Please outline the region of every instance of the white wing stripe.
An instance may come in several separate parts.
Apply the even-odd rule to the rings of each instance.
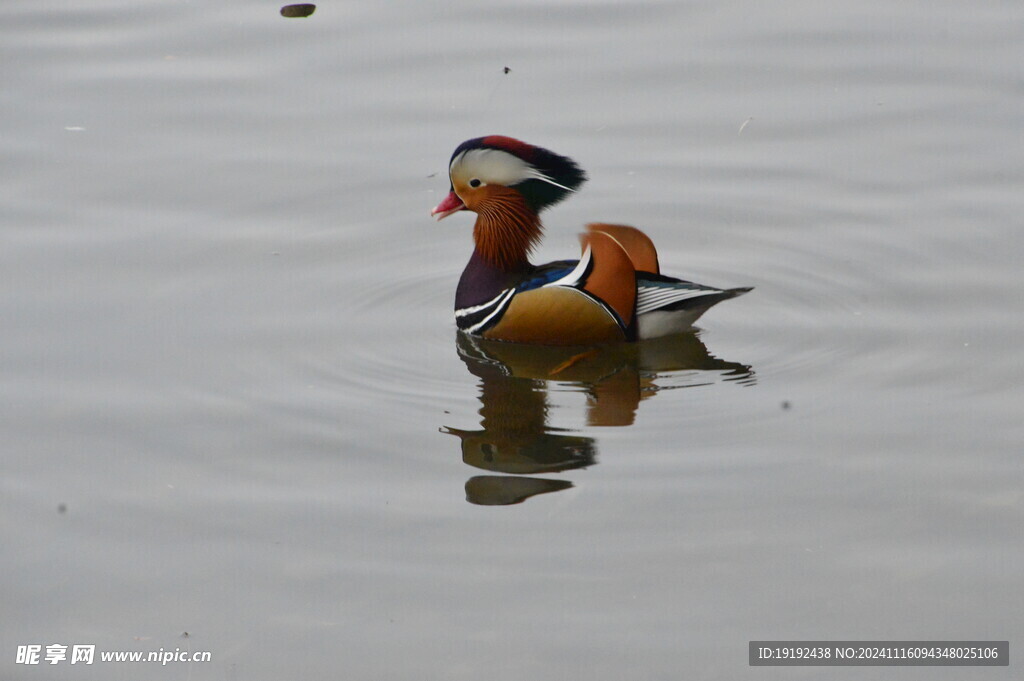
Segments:
[[[592,256],[590,247],[587,246],[576,267],[569,273],[561,278],[543,285],[543,287],[557,286],[573,286],[577,284],[588,268]]]
[[[720,293],[722,291],[715,289],[687,289],[656,287],[639,287],[636,314],[643,314],[674,303],[682,301]]]
[[[710,291],[704,290],[702,291],[676,292],[670,292],[650,294],[639,293],[640,298],[645,302],[652,302],[664,300],[681,300],[696,297],[710,293],[715,293],[715,291]]]

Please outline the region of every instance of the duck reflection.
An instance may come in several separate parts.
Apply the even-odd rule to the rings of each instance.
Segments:
[[[471,373],[480,379],[480,430],[462,430],[445,426],[440,431],[460,437],[463,461],[476,468],[505,475],[481,475],[470,478],[465,487],[468,502],[483,505],[507,505],[520,503],[533,496],[573,487],[570,481],[527,476],[584,468],[596,462],[596,440],[548,425],[548,387],[553,384],[575,388],[587,394],[586,419],[587,426],[631,426],[640,402],[663,389],[656,381],[670,372],[693,372],[692,381],[684,385],[702,385],[711,382],[710,372],[715,372],[721,379],[751,384],[755,375],[749,366],[712,357],[695,332],[648,341],[587,348],[548,347],[488,340],[457,332],[457,351]]]

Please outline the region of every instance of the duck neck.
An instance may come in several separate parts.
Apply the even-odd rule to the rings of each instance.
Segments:
[[[507,272],[495,266],[482,256],[477,248],[473,253],[462,274],[456,291],[455,306],[456,310],[483,304],[493,299],[515,282],[516,274]]]
[[[539,216],[527,203],[519,192],[506,188],[495,187],[486,200],[480,203],[475,209],[478,215],[473,234],[477,254],[492,267],[507,273],[517,273],[529,268],[528,254],[540,240],[543,232]]]
[[[486,200],[473,207],[478,216],[473,230],[475,249],[460,279],[456,293],[455,308],[460,309],[482,304],[493,299],[506,289],[516,285],[533,268],[528,259],[529,252],[542,236],[542,227],[538,214],[528,206],[520,193],[508,188],[493,186]]]

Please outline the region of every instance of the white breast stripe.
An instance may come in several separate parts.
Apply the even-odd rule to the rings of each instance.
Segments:
[[[470,333],[477,333],[482,329],[497,315],[502,313],[514,294],[516,289],[512,289],[508,289],[503,298],[497,304],[494,311],[481,321],[465,330]]]
[[[484,303],[477,305],[459,309],[455,311],[455,315],[457,318],[476,313],[497,303],[502,297],[507,295],[508,289],[502,291],[494,298]]]

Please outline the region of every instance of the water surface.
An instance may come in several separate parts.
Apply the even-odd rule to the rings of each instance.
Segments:
[[[1015,678],[1022,628],[1022,399],[1022,121],[1024,13],[1016,3],[427,3],[320,3],[310,18],[282,18],[279,4],[102,0],[55,5],[9,0],[0,30],[0,239],[0,452],[1,676],[6,679],[561,678],[734,679],[746,676],[749,639],[1010,639],[1009,669],[900,669],[906,679]],[[434,223],[427,214],[447,189],[445,163],[459,141],[490,132],[513,135],[576,158],[592,179],[579,194],[550,212],[538,261],[573,256],[582,224],[593,219],[638,225],[654,238],[665,272],[715,285],[757,288],[716,308],[677,343],[567,357],[459,340],[450,313],[455,284],[471,248],[469,215]],[[208,649],[212,663],[16,666],[18,644],[95,644],[99,650]],[[756,669],[761,679],[822,678],[818,669]],[[858,678],[889,678],[894,670],[860,670]]]

